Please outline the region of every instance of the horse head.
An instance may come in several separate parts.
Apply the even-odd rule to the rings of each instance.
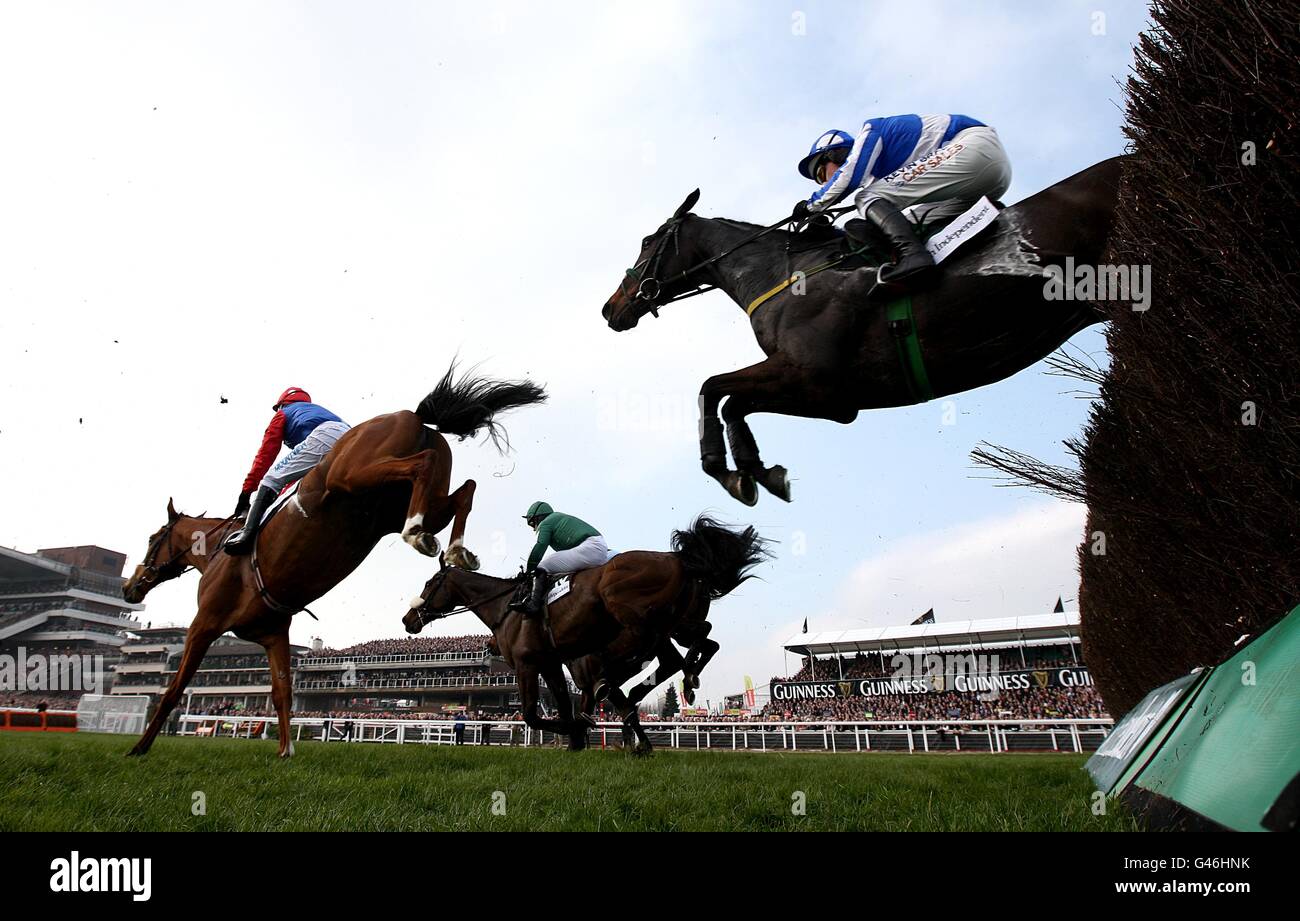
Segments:
[[[169,497],[166,523],[151,535],[144,559],[123,586],[123,599],[133,604],[139,604],[153,587],[179,575],[188,567],[185,561],[186,550],[174,551],[172,547],[175,526],[185,517],[175,510],[173,500]]]
[[[626,270],[625,276],[602,309],[602,315],[612,330],[623,331],[634,328],[643,316],[650,313],[657,317],[659,308],[697,285],[689,280],[687,258],[681,251],[678,234],[681,225],[699,199],[700,191],[696,189],[689,194],[673,215],[652,234],[643,239],[640,253],[634,266]]]
[[[403,618],[404,627],[409,634],[419,634],[427,623],[446,615],[455,608],[457,603],[452,596],[447,584],[448,577],[454,567],[447,567],[445,553],[439,553],[439,570],[427,581],[420,594],[411,600],[408,610]]]

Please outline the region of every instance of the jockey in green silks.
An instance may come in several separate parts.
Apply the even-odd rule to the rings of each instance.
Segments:
[[[528,559],[527,572],[532,575],[531,591],[526,599],[512,603],[510,607],[531,617],[539,614],[551,576],[576,572],[604,564],[609,558],[608,546],[598,530],[584,521],[574,516],[556,512],[544,500],[532,503],[523,517],[528,525],[536,531],[537,539]],[[550,556],[543,558],[548,549],[554,550]]]

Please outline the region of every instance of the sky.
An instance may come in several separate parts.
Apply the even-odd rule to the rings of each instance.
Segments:
[[[1121,92],[1145,3],[938,2],[900,9],[891,3],[761,2],[491,4],[291,2],[11,2],[0,6],[0,408],[0,544],[25,550],[90,542],[128,553],[133,567],[172,499],[183,512],[230,513],[279,391],[296,385],[351,423],[416,404],[456,357],[497,378],[531,377],[547,386],[550,403],[505,417],[513,448],[505,457],[483,442],[454,443],[453,486],[472,476],[479,484],[466,539],[491,574],[513,574],[532,545],[520,515],[535,498],[594,523],[615,549],[666,549],[671,531],[706,510],[733,524],[753,524],[774,543],[775,558],[710,613],[722,649],[702,678],[702,701],[798,668],[782,647],[797,632],[906,624],[932,606],[939,621],[1047,613],[1060,595],[1073,609],[1084,508],[997,483],[968,456],[982,441],[1010,446],[1056,464],[1070,462],[1061,444],[1086,422],[1089,400],[1040,364],[996,385],[915,407],[864,412],[852,426],[766,415],[750,420],[766,461],[792,470],[794,503],[764,495],[753,509],[734,502],[698,468],[696,396],[703,379],[762,359],[742,311],[719,292],[674,305],[627,334],[608,331],[599,312],[647,235],[697,186],[703,193],[695,213],[771,223],[812,190],[794,167],[817,135],[889,113],[962,112],[996,127],[1013,162],[1012,203],[1123,149]],[[391,535],[351,577],[295,621],[291,640],[339,645],[402,634],[401,615],[435,565]],[[190,623],[198,578],[193,573],[150,594],[142,619],[157,625]],[[1104,340],[1098,326],[1071,339],[1070,350],[1105,364]],[[483,631],[468,613],[430,627],[448,635]]]

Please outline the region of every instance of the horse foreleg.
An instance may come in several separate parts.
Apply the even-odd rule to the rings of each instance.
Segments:
[[[540,715],[538,708],[540,697],[539,670],[535,665],[521,663],[516,671],[521,697],[524,722],[531,728],[541,731],[548,731],[558,735],[568,735],[571,727],[571,720],[567,722],[546,718]],[[565,696],[567,701],[567,689]]]
[[[147,753],[166,721],[173,711],[186,687],[192,678],[210,645],[223,631],[221,624],[210,624],[201,609],[188,633],[180,662],[176,673],[160,700],[156,711],[141,737],[129,752],[129,756],[143,755]]]
[[[278,757],[289,758],[295,753],[291,736],[292,674],[290,664],[290,651],[287,627],[286,632],[275,636],[264,643],[269,659],[272,684],[272,697],[278,719],[279,740]]]
[[[561,665],[555,663],[544,667],[543,676],[555,699],[560,721],[568,726],[569,750],[576,751],[584,749],[586,745],[587,727],[585,723],[575,721],[572,703]]]

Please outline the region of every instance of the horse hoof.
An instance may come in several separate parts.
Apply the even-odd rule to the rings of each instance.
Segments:
[[[419,552],[424,555],[430,557],[437,557],[440,550],[440,544],[435,534],[425,531],[417,533],[411,541],[411,545]]]
[[[477,571],[481,565],[477,556],[468,550],[460,542],[454,542],[448,549],[446,558],[449,565],[469,571]]]
[[[759,483],[770,493],[787,502],[791,502],[791,486],[787,468],[777,465],[763,470],[758,476]]]
[[[758,499],[757,487],[753,476],[732,471],[728,473],[723,484],[729,494],[734,498],[747,506],[755,506]]]
[[[694,690],[687,684],[683,684],[683,698],[687,704],[694,704],[695,698]]]

